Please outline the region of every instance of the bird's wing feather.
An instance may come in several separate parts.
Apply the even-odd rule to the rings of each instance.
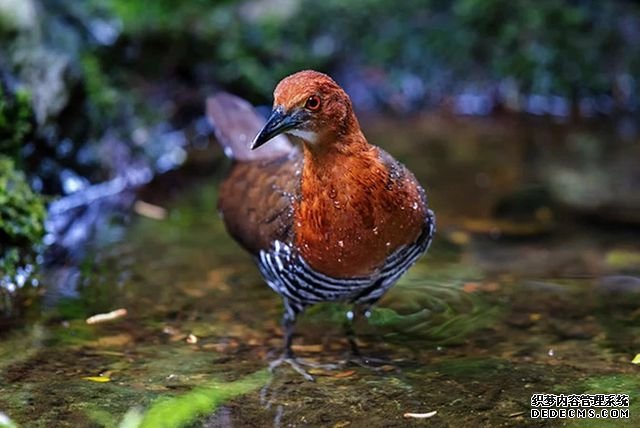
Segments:
[[[232,170],[221,186],[218,202],[218,206],[228,231],[241,245],[253,254],[257,254],[260,249],[266,248],[276,239],[288,241],[292,233],[293,211],[293,197],[298,194],[299,184],[299,171],[302,161],[301,152],[284,135],[277,136],[267,144],[255,150],[250,149],[250,144],[265,122],[249,102],[230,94],[222,92],[207,99],[207,115],[214,128],[217,139],[224,149],[227,156],[234,160]]]
[[[218,203],[218,207],[223,216],[224,222],[229,232],[242,246],[253,254],[257,254],[260,250],[268,248],[273,241],[291,242],[293,238],[293,213],[295,197],[299,194],[300,178],[299,172],[302,162],[302,154],[294,147],[289,154],[276,159],[248,162],[240,162],[235,164],[226,180],[221,185]]]
[[[251,142],[266,122],[258,113],[249,102],[228,93],[221,92],[207,99],[207,116],[213,127],[217,139],[224,149],[226,155],[239,162],[278,158],[290,152],[294,148],[286,136],[282,135],[273,138],[269,143],[255,150],[250,149]]]

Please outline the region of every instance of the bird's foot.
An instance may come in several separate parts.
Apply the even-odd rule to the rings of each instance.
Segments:
[[[357,366],[377,372],[382,372],[394,370],[396,369],[396,367],[391,360],[380,358],[365,356],[361,355],[358,353],[350,353],[348,357],[345,359],[344,366],[353,365]]]
[[[315,381],[315,378],[303,367],[307,367],[311,369],[330,370],[335,370],[341,367],[340,365],[334,364],[323,364],[299,359],[293,355],[287,354],[286,353],[269,364],[269,371],[272,372],[284,363],[288,364],[292,369],[304,377],[307,381]]]

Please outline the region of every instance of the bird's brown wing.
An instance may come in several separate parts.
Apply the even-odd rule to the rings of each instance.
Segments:
[[[255,150],[250,149],[251,142],[265,123],[265,119],[260,116],[250,103],[236,96],[223,92],[221,92],[207,99],[207,117],[212,125],[217,139],[224,149],[226,156],[240,162],[248,162],[257,160],[278,158],[288,154],[292,150],[293,146],[289,140],[283,134],[274,138],[267,144]]]
[[[218,203],[218,207],[229,233],[244,247],[253,254],[257,254],[261,249],[267,249],[274,240],[288,241],[292,235],[293,207],[293,198],[299,193],[300,170],[302,159],[300,151],[283,135],[277,136],[263,146],[255,150],[249,148],[251,142],[266,122],[247,101],[227,93],[221,92],[207,99],[207,116],[214,128],[218,142],[223,146],[226,155],[234,160],[232,170],[221,186]]]
[[[288,155],[270,160],[247,162],[239,162],[234,165],[229,175],[221,185],[218,206],[228,231],[242,246],[255,255],[261,250],[267,249],[276,239],[288,244],[293,238],[293,212],[295,198],[299,195],[300,179],[299,171],[302,165],[302,154],[294,147]]]

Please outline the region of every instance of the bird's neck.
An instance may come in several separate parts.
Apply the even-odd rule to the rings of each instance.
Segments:
[[[390,191],[385,187],[389,181],[389,170],[381,160],[379,150],[366,142],[362,133],[348,137],[352,140],[347,143],[341,141],[329,147],[318,148],[305,145],[300,198],[295,209],[296,243],[303,257],[317,271],[335,277],[352,277],[370,274],[381,265],[392,250],[415,239],[417,229],[413,227],[402,229],[413,221],[405,215],[409,210],[404,211],[404,204],[413,204],[415,191],[408,195],[403,183],[399,183],[398,190]]]
[[[325,192],[332,187],[340,191],[343,198],[348,192],[356,192],[359,188],[368,186],[370,181],[375,180],[378,171],[383,172],[377,148],[369,144],[360,130],[342,136],[329,144],[323,142],[312,144],[307,143],[303,144],[302,194],[311,197]]]
[[[339,159],[348,162],[350,157],[358,160],[371,155],[373,146],[368,143],[361,131],[359,129],[343,134],[318,136],[317,140],[313,142],[309,142],[303,141],[303,150],[305,162],[310,168],[320,172],[326,169],[333,162]]]

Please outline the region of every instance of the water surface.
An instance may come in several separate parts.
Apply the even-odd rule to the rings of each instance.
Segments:
[[[585,425],[585,421],[541,421],[528,418],[532,393],[630,393],[632,418],[624,423],[637,427],[640,419],[638,367],[630,362],[640,350],[640,239],[637,196],[631,185],[638,176],[629,157],[638,153],[637,137],[621,137],[612,129],[512,120],[465,119],[429,116],[407,121],[365,120],[368,137],[407,164],[427,189],[431,206],[438,215],[438,235],[429,253],[383,298],[368,324],[357,325],[364,354],[389,361],[378,370],[351,366],[332,371],[315,370],[315,384],[284,368],[271,376],[264,370],[281,346],[280,300],[262,281],[252,261],[227,235],[215,211],[216,188],[223,171],[183,189],[177,197],[154,196],[169,210],[167,219],[136,218],[129,226],[115,226],[94,244],[82,265],[59,267],[43,277],[44,293],[22,324],[0,336],[0,409],[21,426],[61,427],[104,426],[160,426],[158,421],[208,427],[249,426],[526,426]],[[341,329],[347,306],[321,305],[310,310],[297,325],[296,351],[302,357],[328,363],[343,360],[348,348]],[[113,321],[88,325],[86,317],[124,307],[129,315]],[[403,418],[405,412],[424,413],[438,411],[428,421]]]

